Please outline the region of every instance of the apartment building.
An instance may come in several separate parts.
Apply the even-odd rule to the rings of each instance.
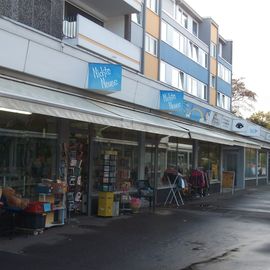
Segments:
[[[232,81],[232,57],[233,43],[220,35],[218,25],[213,19],[201,17],[186,1],[170,0],[91,0],[9,0],[0,0],[0,124],[0,145],[1,149],[0,176],[0,186],[11,186],[27,198],[37,197],[35,189],[44,178],[65,181],[69,188],[67,208],[69,212],[88,214],[95,212],[97,194],[99,190],[116,192],[126,187],[135,189],[137,180],[148,180],[155,189],[155,202],[164,202],[170,185],[163,176],[166,168],[174,168],[189,177],[191,170],[199,168],[205,171],[209,179],[211,193],[221,190],[225,171],[235,171],[235,187],[241,189],[248,185],[256,185],[268,183],[270,131],[235,116],[231,113]]]

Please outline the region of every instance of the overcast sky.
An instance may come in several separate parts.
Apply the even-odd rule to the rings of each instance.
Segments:
[[[203,17],[211,17],[219,26],[219,32],[222,37],[226,39],[233,40],[233,78],[238,78],[243,77],[247,88],[257,93],[258,100],[255,106],[255,111],[262,110],[266,112],[270,111],[270,89],[268,81],[270,77],[270,70],[269,66],[270,60],[269,45],[270,47],[269,14],[268,0],[257,0],[255,1],[245,0],[185,0],[197,13]]]

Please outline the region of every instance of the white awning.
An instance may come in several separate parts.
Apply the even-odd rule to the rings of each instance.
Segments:
[[[94,101],[85,97],[70,93],[71,94],[55,89],[47,88],[19,81],[4,78],[0,78],[0,107],[11,109],[28,111],[33,113],[93,123],[151,133],[182,138],[190,138],[198,140],[233,146],[239,146],[260,149],[261,147],[270,148],[268,143],[260,143],[239,135],[220,132],[210,128],[195,126],[157,116],[148,112],[138,111],[131,108],[106,103],[98,101]]]
[[[172,136],[185,138],[189,138],[189,131],[177,125],[172,121],[144,112],[133,111],[127,107],[123,108],[99,102],[95,102],[84,97],[73,94],[64,93],[55,89],[46,88],[22,82],[0,78],[0,107],[28,111],[34,113],[82,121],[128,129],[153,133],[168,136]]]
[[[215,143],[233,146],[234,144],[234,140],[229,136],[227,136],[218,132],[214,130],[207,129],[202,127],[197,127],[190,125],[179,123],[177,123],[181,126],[189,129],[192,140],[193,139]]]

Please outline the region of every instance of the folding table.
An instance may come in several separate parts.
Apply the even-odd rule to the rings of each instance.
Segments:
[[[180,207],[179,200],[180,200],[183,206],[184,204],[181,194],[181,188],[178,184],[178,181],[181,180],[181,175],[178,173],[174,174],[172,173],[168,173],[166,177],[169,184],[169,192],[167,196],[165,201],[164,206],[167,204],[172,204],[174,200],[178,207],[179,205]]]

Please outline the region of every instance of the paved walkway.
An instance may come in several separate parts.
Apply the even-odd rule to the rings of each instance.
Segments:
[[[136,215],[142,215],[146,216],[149,215],[149,219],[153,217],[153,212],[148,209],[144,209],[141,213],[133,215],[122,215],[118,217],[109,218],[91,217],[83,216],[71,219],[68,223],[63,226],[46,229],[43,234],[36,236],[29,234],[21,233],[17,233],[14,238],[10,240],[8,237],[0,237],[0,251],[2,251],[17,254],[21,254],[26,247],[34,246],[38,244],[52,245],[65,240],[74,235],[82,235],[90,232],[95,231],[99,228],[105,227],[116,221],[120,221],[122,222],[127,219],[136,218]],[[244,190],[236,191],[233,196],[231,193],[218,194],[212,194],[209,196],[185,201],[185,205],[178,208],[174,206],[166,207],[157,207],[155,212],[159,215],[166,215],[170,210],[183,211],[189,210],[202,211],[206,211],[229,212],[230,210],[237,211],[247,211],[251,213],[261,214],[270,213],[270,200],[260,198],[262,193],[266,194],[268,190],[270,195],[270,185],[265,186],[251,187]]]

